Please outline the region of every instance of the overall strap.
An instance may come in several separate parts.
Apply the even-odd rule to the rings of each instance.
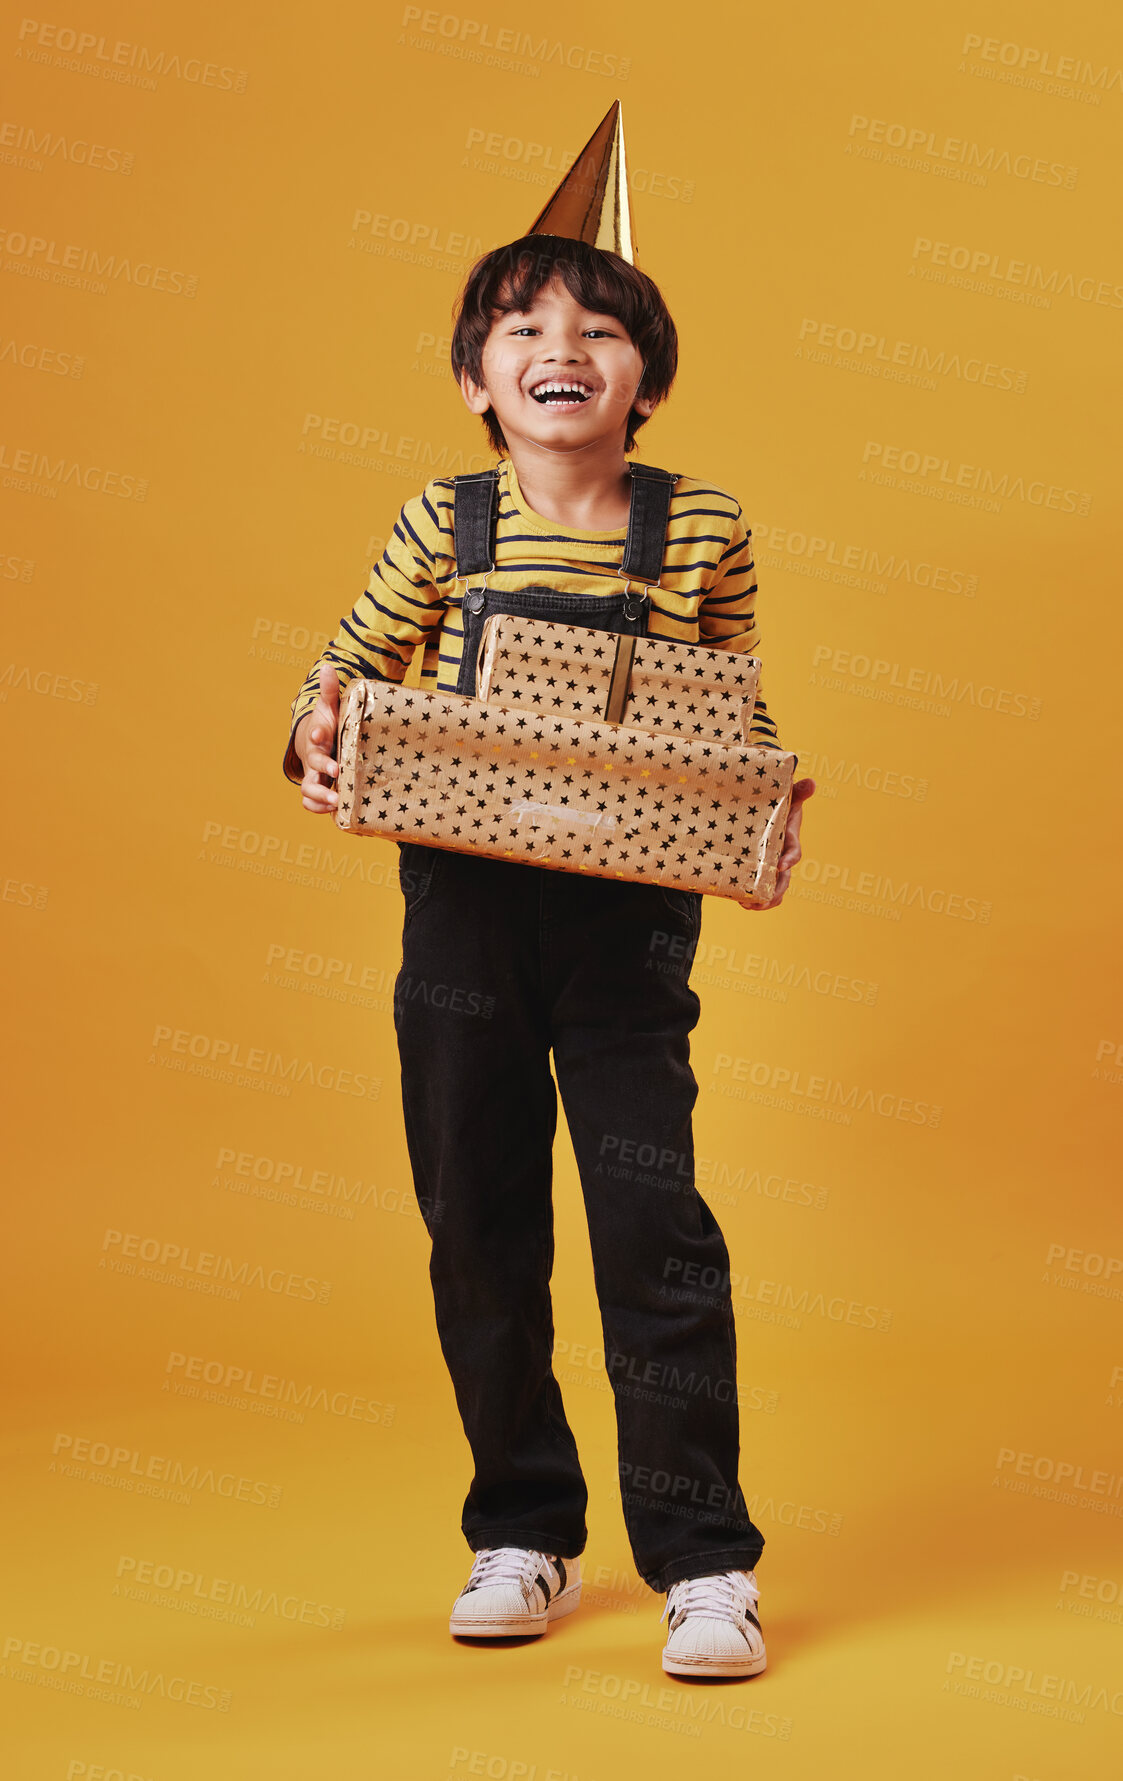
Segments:
[[[630,466],[632,485],[628,527],[621,572],[626,578],[653,585],[658,585],[662,571],[671,496],[677,476],[659,468],[633,462]]]
[[[495,543],[498,508],[498,470],[494,468],[482,472],[457,475],[452,479],[454,486],[454,549],[457,576],[462,578],[491,571],[494,567]]]
[[[662,571],[670,502],[677,476],[657,467],[632,462],[629,466],[632,481],[628,524],[621,571],[625,578],[657,586]],[[491,571],[495,566],[495,547],[498,510],[499,472],[494,469],[454,476],[454,548],[457,576],[462,578]]]

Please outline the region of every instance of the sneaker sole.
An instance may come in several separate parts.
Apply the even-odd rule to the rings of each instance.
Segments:
[[[581,1582],[564,1590],[549,1603],[545,1611],[538,1615],[518,1615],[506,1617],[488,1617],[475,1620],[452,1615],[449,1622],[450,1634],[479,1638],[494,1637],[531,1636],[544,1634],[552,1622],[571,1613],[579,1606],[581,1595]]]
[[[763,1671],[767,1665],[767,1654],[763,1651],[755,1656],[744,1659],[709,1659],[701,1658],[694,1660],[670,1657],[664,1651],[661,1668],[667,1673],[686,1677],[695,1676],[740,1677],[755,1675]]]

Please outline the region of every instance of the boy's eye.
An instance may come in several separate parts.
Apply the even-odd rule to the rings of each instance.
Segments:
[[[530,325],[520,325],[510,330],[512,336],[537,333],[542,331]],[[607,337],[613,337],[613,330],[601,327],[594,327],[583,330],[585,335],[601,335]]]

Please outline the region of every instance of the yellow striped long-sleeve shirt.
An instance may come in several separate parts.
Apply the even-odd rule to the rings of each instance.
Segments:
[[[401,681],[416,647],[424,649],[420,685],[430,691],[455,692],[463,645],[461,604],[467,584],[457,577],[453,546],[453,484],[448,478],[433,480],[402,508],[383,555],[373,568],[366,589],[307,675],[292,704],[290,736],[284,759],[284,774],[298,784],[302,775],[291,732],[316,702],[320,663],[331,662],[343,688],[357,675]],[[651,592],[648,636],[760,654],[755,611],[757,584],[750,533],[735,498],[705,481],[682,475],[673,486],[661,581]],[[565,530],[528,508],[510,458],[501,460],[495,568],[488,576],[489,589],[509,592],[530,581],[561,592],[595,592],[595,576],[605,577],[605,593],[618,592],[626,529],[605,533]],[[752,745],[779,747],[775,723],[758,693],[750,734]]]

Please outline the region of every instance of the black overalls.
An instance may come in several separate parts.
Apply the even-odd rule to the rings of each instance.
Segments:
[[[659,1592],[686,1577],[755,1566],[764,1545],[737,1482],[739,1425],[728,1251],[715,1219],[695,1187],[691,1116],[697,1094],[688,1046],[701,1006],[687,979],[701,924],[701,895],[402,843],[403,957],[394,999],[406,1134],[419,1203],[432,1241],[431,1272],[438,1332],[475,1466],[461,1521],[470,1548],[516,1544],[572,1558],[585,1549],[587,1490],[552,1365],[552,1149],[558,1108],[552,1061],[581,1177],[603,1333],[604,1364],[615,1393],[623,1510],[637,1570]],[[464,651],[458,691],[472,693],[480,627],[490,611],[518,611],[613,631],[646,632],[650,600],[644,588],[609,594],[567,594],[527,585],[514,594],[490,591],[484,578],[493,567],[498,477],[487,472],[455,479],[455,547],[464,593]],[[622,578],[654,586],[660,577],[672,478],[658,469],[632,464],[633,490]],[[590,1331],[564,1333],[593,1347]]]

